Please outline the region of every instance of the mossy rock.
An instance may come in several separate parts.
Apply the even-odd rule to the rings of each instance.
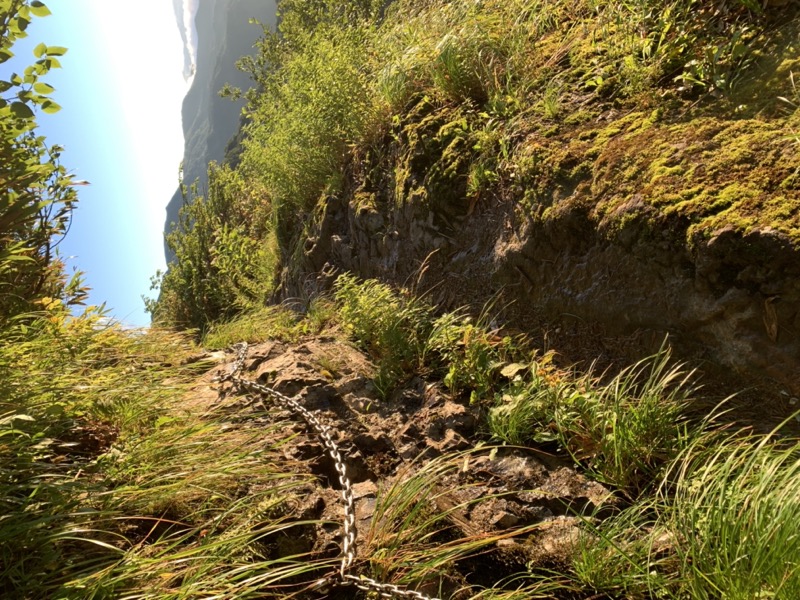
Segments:
[[[797,174],[800,164],[800,145],[788,136],[785,123],[779,121],[733,120],[706,117],[685,122],[641,128],[629,127],[607,143],[594,165],[592,194],[596,202],[595,213],[604,230],[612,232],[631,218],[631,211],[644,211],[661,226],[670,225],[684,233],[686,243],[690,246],[723,227],[731,227],[743,234],[759,229],[768,228],[786,236],[796,247],[800,247],[800,191]],[[641,201],[634,205],[629,202],[635,197]]]

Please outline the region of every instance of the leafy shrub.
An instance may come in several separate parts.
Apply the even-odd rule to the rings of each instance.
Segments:
[[[497,395],[496,405],[489,410],[488,428],[496,439],[515,444],[558,441],[575,461],[600,481],[614,486],[636,498],[662,476],[664,470],[679,453],[687,447],[697,434],[697,427],[690,425],[686,418],[686,407],[693,389],[689,383],[690,375],[683,372],[679,366],[670,366],[670,351],[663,351],[626,369],[606,383],[591,375],[570,378],[549,368],[547,360],[519,366],[519,371],[508,386]]]
[[[54,246],[58,238],[67,231],[72,210],[76,203],[75,181],[59,160],[63,149],[59,145],[48,146],[44,137],[37,134],[36,113],[54,114],[61,108],[50,96],[54,89],[42,80],[51,69],[60,67],[59,57],[66,53],[66,48],[40,43],[34,50],[35,62],[24,69],[22,74],[14,73],[0,83],[0,324],[9,317],[36,309],[36,303],[44,298],[55,298],[72,294],[71,302],[80,302],[86,295],[77,278],[72,281],[70,290],[63,272],[63,264],[55,257]],[[5,3],[0,15],[0,64],[13,56],[11,49],[16,40],[26,36],[25,30],[34,17],[48,16],[50,12],[43,3],[36,1],[14,0]]]
[[[501,369],[515,352],[514,342],[509,336],[501,336],[487,328],[483,323],[484,319],[480,319],[475,324],[469,317],[456,313],[446,313],[435,321],[427,343],[427,348],[432,358],[444,372],[444,383],[455,395],[468,390],[471,402],[477,402],[491,397],[499,381]]]
[[[565,384],[561,381],[551,365],[552,353],[537,361],[532,361],[528,364],[513,363],[503,370],[511,381],[496,393],[494,405],[490,407],[487,416],[487,427],[493,438],[511,445],[525,445],[531,443],[548,443],[558,440],[558,433],[553,421],[554,411]]]
[[[424,357],[432,320],[432,309],[422,301],[397,294],[390,287],[375,280],[360,282],[352,276],[346,274],[339,277],[335,284],[335,297],[340,306],[340,316],[345,326],[360,342],[365,349],[378,362],[379,372],[375,383],[384,395],[390,393],[397,383],[422,369]]]
[[[260,200],[255,192],[246,186],[239,174],[226,167],[217,167],[212,164],[209,169],[208,191],[205,197],[196,195],[180,210],[180,223],[167,236],[167,243],[176,257],[165,274],[155,276],[153,287],[161,290],[157,300],[146,300],[146,305],[155,323],[183,328],[204,329],[213,321],[230,317],[240,311],[262,305],[272,291],[278,259],[274,235],[267,223],[259,222],[258,217],[264,209],[252,206]]]
[[[362,136],[374,117],[374,103],[367,84],[364,62],[368,54],[370,29],[359,20],[348,26],[333,27],[322,21],[312,30],[291,29],[291,21],[282,24],[282,35],[267,33],[261,44],[262,52],[270,57],[270,64],[252,74],[261,87],[261,93],[252,98],[247,110],[250,118],[242,161],[242,170],[247,176],[262,183],[271,199],[276,218],[281,224],[278,229],[283,250],[290,251],[293,237],[303,226],[303,215],[307,215],[323,192],[337,190],[349,143]]]

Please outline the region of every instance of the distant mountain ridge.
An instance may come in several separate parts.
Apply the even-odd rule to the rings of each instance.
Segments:
[[[183,70],[184,78],[188,80],[193,75],[195,70],[196,38],[191,29],[190,21],[196,12],[198,5],[198,0],[173,0],[173,7],[177,24],[182,41],[183,47],[184,68]]]
[[[248,23],[252,17],[274,28],[276,21],[276,0],[194,0],[198,4],[195,19],[197,38],[196,68],[190,89],[183,101],[182,116],[184,139],[183,180],[188,186],[198,180],[201,187],[205,184],[208,162],[224,160],[226,144],[238,131],[242,104],[218,96],[225,83],[246,89],[250,82],[248,76],[235,68],[236,60],[250,53],[261,32],[260,27]],[[191,64],[190,35],[184,23],[185,4],[193,0],[172,0],[183,43],[185,65]],[[166,208],[165,232],[170,231],[172,223],[177,222],[179,211],[183,201],[181,190],[177,189]],[[173,258],[165,243],[165,253],[168,264]]]

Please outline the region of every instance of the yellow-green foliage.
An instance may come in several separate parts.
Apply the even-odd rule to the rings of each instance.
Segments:
[[[298,18],[314,8],[299,6],[294,16],[288,6],[288,18],[281,25],[282,38],[268,35],[261,43],[262,52],[271,61],[266,71],[252,74],[263,89],[249,102],[248,115],[252,122],[246,129],[247,134],[241,169],[250,178],[262,183],[274,210],[284,224],[296,227],[303,225],[298,211],[309,211],[324,191],[337,191],[340,181],[348,144],[361,137],[374,118],[373,104],[368,88],[364,62],[370,51],[370,29],[366,16],[353,15],[353,22],[341,22],[343,17],[328,13],[314,18],[315,24],[312,30],[294,22],[291,17]]]
[[[427,340],[432,324],[432,308],[423,301],[412,297],[400,295],[388,286],[375,280],[360,281],[346,273],[338,278],[335,285],[335,296],[340,308],[340,316],[346,328],[378,363],[380,369],[375,382],[384,395],[390,393],[398,383],[423,368]]]
[[[155,323],[172,327],[204,329],[210,322],[232,316],[241,310],[263,305],[271,292],[278,258],[273,227],[268,218],[269,205],[259,205],[262,189],[243,179],[241,174],[228,168],[211,165],[209,169],[208,191],[205,197],[199,196],[192,189],[193,197],[180,211],[180,223],[167,237],[167,243],[176,256],[167,273],[154,277],[153,289],[160,289],[158,300],[145,300]]]
[[[318,1],[281,0],[279,33],[266,33],[255,56],[242,61],[257,85],[249,92],[241,164],[225,178],[244,180],[252,189],[225,214],[233,221],[227,230],[196,217],[195,236],[212,239],[220,255],[212,269],[209,257],[180,258],[173,270],[187,269],[183,275],[171,275],[162,297],[174,324],[197,327],[262,301],[274,282],[277,261],[292,271],[302,251],[301,238],[333,195],[354,201],[368,197],[374,211],[412,202],[431,211],[436,227],[446,232],[482,198],[497,196],[516,202],[522,217],[554,219],[577,208],[606,236],[615,238],[632,225],[637,237],[656,227],[683,245],[728,225],[742,232],[767,226],[796,238],[797,93],[792,74],[800,73],[797,5],[776,7],[749,0],[579,0],[483,0]],[[265,256],[238,271],[226,257],[265,252]],[[258,244],[248,247],[241,236],[252,236]],[[190,272],[214,273],[195,281]]]
[[[672,531],[686,595],[693,598],[706,599],[722,597],[738,600],[765,597],[790,599],[800,594],[800,537],[791,533],[800,505],[800,444],[795,440],[781,440],[774,436],[755,436],[742,439],[731,438],[706,450],[694,446],[677,464],[679,479],[674,497],[669,500],[664,515],[665,526]]]
[[[589,525],[579,544],[572,575],[582,587],[617,597],[644,598],[658,597],[703,599],[724,598],[747,600],[754,598],[792,599],[800,593],[800,545],[793,526],[800,496],[800,445],[796,439],[780,439],[776,436],[722,435],[717,432],[698,438],[676,458],[659,494],[636,503],[619,514],[596,525]]]
[[[209,328],[202,339],[202,346],[209,349],[220,349],[229,347],[242,341],[252,343],[275,339],[283,341],[296,341],[303,336],[318,333],[324,328],[336,322],[336,308],[331,301],[323,297],[318,297],[311,302],[303,316],[291,309],[280,305],[264,307],[253,311],[247,311],[230,320],[216,323]]]
[[[106,321],[99,312],[90,308],[82,315],[74,318],[60,300],[49,298],[42,300],[40,313],[28,315],[26,324],[0,328],[0,513],[0,559],[3,565],[0,588],[19,597],[54,597],[60,587],[79,575],[100,568],[117,558],[112,515],[104,511],[108,482],[104,481],[102,465],[114,452],[133,444],[153,426],[159,410],[179,393],[193,368],[175,366],[186,358],[193,348],[180,336],[156,331],[128,331]]]
[[[639,114],[639,119],[624,123],[620,132],[608,143],[603,142],[592,172],[592,194],[601,199],[595,209],[602,227],[612,233],[632,219],[645,219],[653,229],[676,217],[692,224],[688,231],[682,232],[690,242],[695,236],[708,236],[722,227],[730,227],[745,233],[757,228],[770,228],[800,243],[800,183],[796,174],[800,159],[797,145],[787,138],[786,122],[749,119],[729,121],[711,117],[698,118],[686,123],[672,124],[652,124]]]
[[[55,89],[42,80],[52,69],[60,67],[59,58],[67,52],[66,48],[39,43],[33,51],[35,62],[16,73],[4,74],[0,84],[0,324],[13,315],[32,310],[39,299],[66,294],[78,302],[85,294],[77,277],[67,286],[62,262],[56,258],[53,245],[55,239],[67,232],[71,214],[77,200],[72,177],[60,159],[63,148],[57,145],[50,146],[37,130],[36,113],[48,115],[58,112],[61,107],[49,96]],[[0,63],[15,55],[11,49],[17,40],[27,36],[25,30],[34,17],[47,17],[51,12],[43,3],[26,0],[7,0],[0,10]]]

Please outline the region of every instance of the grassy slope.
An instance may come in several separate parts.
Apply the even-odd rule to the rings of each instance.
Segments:
[[[211,364],[183,337],[158,331],[130,332],[103,325],[91,314],[75,319],[52,303],[47,318],[23,331],[6,331],[0,352],[1,382],[6,392],[0,441],[0,497],[6,506],[0,524],[3,568],[0,584],[6,596],[25,598],[242,598],[285,597],[338,567],[330,552],[318,554],[290,541],[327,524],[307,520],[304,499],[319,489],[305,464],[286,459],[286,446],[297,443],[291,426],[277,418],[266,425],[237,410],[234,395],[222,404],[206,372]],[[571,457],[580,468],[626,498],[622,512],[583,516],[584,532],[568,550],[558,572],[523,570],[503,583],[484,573],[480,580],[490,587],[466,586],[452,598],[609,597],[640,598],[794,598],[800,588],[800,547],[793,527],[798,498],[798,446],[794,440],[706,430],[689,416],[686,404],[699,398],[684,373],[668,364],[667,355],[642,363],[608,381],[558,370],[519,339],[458,314],[436,316],[424,300],[395,292],[379,282],[343,277],[337,285],[336,300],[317,300],[305,318],[276,307],[216,326],[205,339],[209,346],[223,347],[235,340],[300,339],[311,332],[352,339],[376,361],[376,386],[386,393],[415,375],[441,382],[456,402],[470,402],[489,418],[474,442],[494,440],[554,450]],[[538,523],[517,531],[501,530],[431,544],[454,508],[432,502],[429,492],[463,469],[465,454],[446,454],[393,481],[380,494],[373,519],[357,569],[412,585],[448,580],[452,561],[480,560],[503,537],[536,547]]]
[[[250,291],[253,270],[275,275],[265,292],[294,270],[331,198],[342,200],[360,212],[385,211],[410,203],[427,208],[440,226],[472,211],[476,202],[499,199],[513,203],[522,219],[556,220],[577,209],[610,240],[657,233],[688,249],[726,228],[741,234],[770,230],[792,249],[800,243],[797,161],[800,94],[794,80],[800,76],[797,7],[793,4],[752,12],[744,0],[724,0],[702,3],[691,0],[544,1],[398,1],[387,6],[365,0],[341,6],[333,0],[312,5],[283,0],[281,36],[267,36],[249,67],[259,89],[250,93],[244,150],[235,172],[216,177],[227,183],[208,195],[224,197],[233,212],[218,223],[193,228],[188,222],[173,242],[188,249],[198,244],[209,259],[179,248],[180,262],[193,265],[188,273],[176,269],[164,279],[157,316],[164,322],[201,328],[220,315],[219,306],[243,308],[257,295]],[[229,220],[269,251],[256,268],[230,239]]]
[[[657,16],[658,3],[596,3],[596,11],[582,13],[580,8],[548,3],[529,9],[525,23],[513,10],[488,2],[448,20],[424,12],[396,29],[412,30],[415,42],[432,46],[430,56],[408,42],[397,53],[415,52],[416,72],[430,71],[431,82],[416,83],[438,106],[435,122],[427,114],[399,111],[402,160],[392,165],[397,167],[395,200],[448,204],[461,203],[450,210],[463,213],[476,195],[499,194],[544,220],[569,211],[561,199],[587,205],[599,229],[613,238],[633,219],[647,219],[653,229],[669,227],[690,246],[695,236],[706,237],[724,226],[744,232],[766,227],[784,234],[796,248],[798,242],[797,161],[798,94],[793,78],[798,69],[797,18],[785,20],[788,15],[736,16],[726,21],[701,10],[692,16],[700,25],[672,43],[689,46],[681,50],[671,47],[668,32],[661,48],[650,47],[660,28],[686,27],[679,17]],[[706,64],[709,80],[692,83],[691,64],[705,61],[701,54],[716,49],[720,55]],[[744,32],[740,48],[727,48],[711,32],[710,28]],[[420,168],[435,168],[426,191],[402,184]],[[451,65],[441,46],[449,35],[458,49]],[[558,26],[542,24],[547,12]],[[453,83],[460,77],[473,79],[456,87]],[[637,28],[642,33],[639,40],[629,38]],[[370,187],[369,176],[357,182]],[[428,145],[438,137],[439,147]],[[663,3],[676,8],[682,3]]]
[[[93,312],[71,318],[57,302],[42,316],[21,329],[3,328],[0,355],[0,385],[5,392],[0,407],[0,564],[0,589],[5,598],[186,598],[221,594],[225,597],[262,597],[266,580],[274,585],[320,567],[326,561],[301,556],[272,561],[263,553],[263,541],[293,527],[284,520],[293,499],[308,492],[309,479],[303,466],[287,460],[280,449],[290,435],[281,420],[267,426],[231,426],[231,417],[212,409],[217,393],[197,388],[196,378],[215,364],[184,336],[157,330],[131,331],[105,323]]]
[[[240,338],[294,337],[316,330],[330,312],[315,306],[310,324],[273,309],[216,326],[220,311],[262,304],[270,286],[253,291],[257,276],[292,264],[305,225],[330,195],[361,188],[351,200],[371,210],[383,203],[423,202],[443,218],[467,212],[472,203],[493,195],[517,202],[519,210],[543,219],[558,217],[561,201],[578,189],[601,230],[619,236],[632,219],[668,227],[687,246],[725,226],[743,231],[771,227],[797,246],[797,97],[792,77],[798,70],[797,13],[792,5],[757,16],[737,3],[556,1],[408,2],[397,3],[379,20],[365,1],[355,16],[334,3],[284,2],[284,39],[265,42],[262,51],[276,70],[253,64],[262,92],[251,96],[249,136],[239,169],[222,173],[213,192],[226,213],[205,220],[208,229],[186,228],[187,266],[162,282],[161,317],[168,322],[211,329],[206,342],[220,348]],[[491,434],[498,440],[527,444],[557,444],[587,472],[618,489],[630,508],[602,523],[589,515],[570,567],[559,573],[524,572],[504,589],[472,590],[482,598],[528,598],[547,593],[573,597],[652,598],[795,598],[800,596],[800,551],[796,535],[798,446],[793,440],[701,433],[686,419],[685,402],[693,397],[676,372],[658,361],[636,366],[609,383],[558,372],[519,342],[455,315],[437,317],[420,301],[410,301],[377,284],[345,279],[339,284],[337,312],[378,364],[378,386],[386,392],[412,374],[441,379],[456,399],[483,404]],[[259,554],[259,540],[281,526],[281,497],[303,492],[304,482],[278,461],[277,441],[268,441],[266,462],[252,460],[265,440],[226,434],[221,423],[154,395],[162,376],[172,381],[181,373],[172,365],[137,396],[147,415],[118,445],[122,455],[88,457],[101,488],[95,507],[119,518],[92,536],[108,551],[89,564],[71,564],[56,578],[47,570],[78,553],[68,542],[55,562],[29,545],[24,550],[39,563],[7,570],[6,588],[29,590],[28,596],[102,597],[130,589],[133,597],[281,596],[280,583],[314,575],[316,564],[303,555],[278,563]],[[409,567],[409,581],[431,569],[415,540],[404,538],[398,555],[421,557],[419,572]],[[71,515],[71,502],[86,506],[86,488],[80,486],[70,501],[54,501],[59,520]],[[405,491],[415,507],[425,483],[415,479]],[[75,478],[82,463],[67,457],[68,476]],[[48,455],[33,465],[52,473],[54,461]],[[269,251],[255,260],[251,249],[264,241]],[[102,406],[82,393],[78,405]],[[98,373],[92,366],[81,375],[91,383]],[[135,368],[124,359],[106,368]],[[22,509],[4,523],[21,523]],[[121,527],[128,519],[149,525]]]

